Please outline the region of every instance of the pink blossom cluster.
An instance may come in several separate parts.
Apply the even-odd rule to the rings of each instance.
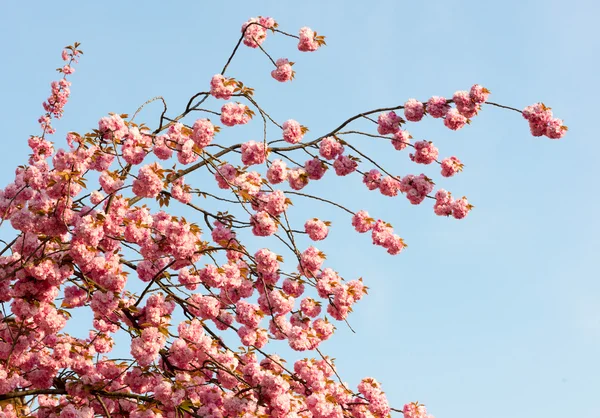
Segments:
[[[375,245],[381,246],[387,250],[390,255],[398,255],[406,246],[402,238],[395,234],[391,225],[381,220],[377,220],[371,227],[372,242]]]
[[[396,150],[400,151],[406,148],[410,143],[410,139],[412,139],[412,137],[409,133],[408,131],[402,130],[401,129],[394,133],[394,134],[391,140],[391,142],[393,146]]]
[[[434,205],[434,212],[439,216],[452,216],[457,219],[464,219],[473,206],[469,204],[466,198],[464,197],[460,199],[456,200],[451,196],[451,193],[443,189],[439,189],[435,195],[436,202]]]
[[[378,126],[377,130],[380,135],[394,134],[400,130],[400,124],[404,121],[393,111],[385,113],[381,113],[378,117]]]
[[[410,98],[404,105],[404,113],[407,120],[413,122],[419,122],[423,117],[425,112],[425,108],[423,104],[415,99]]]
[[[400,180],[400,191],[404,193],[409,201],[413,204],[416,205],[421,203],[433,189],[434,184],[431,180],[423,174],[418,176],[412,175],[407,175]]]
[[[414,154],[409,154],[410,159],[415,163],[424,164],[430,164],[437,160],[438,154],[438,150],[431,141],[419,141],[414,144],[415,152]]]
[[[246,105],[238,103],[231,102],[224,105],[221,109],[221,114],[220,119],[223,124],[231,127],[237,125],[245,124],[249,122],[252,118],[252,114],[250,110]]]
[[[552,139],[559,139],[565,136],[568,129],[564,124],[562,120],[554,117],[551,109],[547,107],[542,103],[536,103],[525,108],[522,113],[524,118],[529,122],[531,132],[533,136],[546,136]]]
[[[268,181],[272,184],[277,184],[281,183],[286,180],[288,175],[288,171],[286,163],[280,159],[277,159],[272,162],[267,171],[266,176]]]
[[[295,144],[299,143],[302,139],[307,129],[294,120],[287,120],[283,125],[283,138],[287,143]]]
[[[229,100],[231,97],[235,90],[236,84],[235,80],[231,78],[227,78],[220,74],[217,74],[212,77],[210,84],[210,93],[214,98],[220,99]]]
[[[157,163],[151,163],[140,168],[137,178],[133,183],[133,192],[136,196],[153,198],[157,196],[163,188],[163,181],[161,173],[161,166]]]
[[[327,236],[329,231],[328,227],[328,223],[320,220],[317,218],[315,218],[310,220],[306,221],[304,225],[305,231],[313,241],[319,241],[324,240]]]
[[[450,106],[446,98],[437,96],[433,96],[427,101],[426,108],[427,113],[434,118],[440,118],[445,116],[450,109]]]
[[[195,144],[199,149],[203,149],[211,143],[214,137],[216,130],[214,125],[207,119],[199,119],[194,122],[193,131],[191,137]]]
[[[325,137],[320,141],[319,150],[320,155],[324,158],[328,160],[334,159],[343,153],[344,149],[343,144],[334,137]]]
[[[276,69],[271,71],[271,77],[280,82],[284,82],[292,80],[295,76],[295,72],[292,68],[294,63],[289,61],[288,59],[283,58],[279,58],[276,62]]]
[[[263,142],[257,142],[252,140],[245,143],[241,145],[241,159],[243,164],[247,166],[253,165],[260,164],[264,163],[267,157],[269,151],[268,150]]]
[[[268,29],[278,27],[275,21],[273,18],[260,16],[256,18],[251,18],[243,24],[241,30],[244,36],[243,41],[245,45],[252,48],[256,48],[264,42],[266,38]]]
[[[482,104],[487,101],[490,91],[480,85],[476,84],[471,87],[470,92],[464,91],[456,91],[453,97],[453,101],[459,114],[467,118],[471,118],[477,114],[480,109]]]
[[[325,162],[320,159],[316,157],[306,161],[304,165],[304,169],[307,175],[310,180],[320,180],[324,176],[327,171],[329,167],[325,163]]]
[[[442,176],[447,177],[452,177],[457,173],[463,170],[464,165],[461,162],[457,157],[451,156],[453,157],[445,158],[441,163],[441,172]]]
[[[318,37],[316,32],[307,27],[302,27],[299,32],[299,37],[298,50],[304,52],[312,52],[317,50],[324,42]]]
[[[402,412],[405,418],[434,418],[433,416],[428,414],[425,405],[421,404],[417,402],[413,402],[404,405]]]

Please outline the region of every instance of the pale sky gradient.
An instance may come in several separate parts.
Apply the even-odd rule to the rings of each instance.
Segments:
[[[371,290],[349,318],[356,335],[343,326],[323,347],[336,361],[341,374],[353,386],[365,375],[379,379],[394,407],[419,399],[438,418],[596,418],[600,417],[600,311],[598,189],[598,116],[600,36],[597,27],[600,6],[594,0],[478,1],[371,1],[131,2],[14,2],[0,1],[0,53],[4,60],[0,70],[0,115],[4,148],[0,156],[1,185],[10,183],[15,166],[27,162],[27,136],[38,133],[37,119],[65,45],[79,40],[85,53],[73,78],[72,97],[54,140],[61,144],[66,131],[84,132],[96,127],[98,119],[109,112],[130,113],[152,96],[163,95],[174,113],[182,110],[191,94],[206,89],[212,75],[219,72],[238,38],[241,24],[254,15],[272,16],[290,33],[306,25],[327,36],[327,47],[312,54],[300,54],[290,40],[270,35],[264,47],[276,57],[287,57],[296,62],[297,80],[282,86],[270,78],[271,63],[258,51],[243,48],[228,72],[256,89],[259,102],[278,122],[292,118],[309,127],[311,136],[321,135],[350,116],[374,108],[401,104],[413,96],[423,101],[433,95],[449,96],[478,82],[492,90],[491,100],[519,108],[543,100],[571,128],[562,141],[531,137],[526,121],[513,112],[487,107],[463,131],[451,132],[434,119],[407,126],[415,138],[433,140],[443,156],[457,155],[465,164],[465,171],[453,179],[441,179],[437,168],[413,165],[406,155],[360,137],[354,141],[401,174],[431,174],[439,186],[468,197],[476,209],[463,221],[436,217],[428,200],[415,208],[402,196],[392,200],[369,192],[352,179],[329,178],[306,189],[342,201],[353,210],[366,209],[374,216],[389,220],[410,246],[396,258],[352,231],[347,214],[317,205],[294,205],[304,219],[316,216],[335,222],[330,237],[317,247],[328,254],[328,263],[348,279],[362,277]],[[139,116],[153,127],[156,107]],[[239,129],[237,141],[251,140]]]

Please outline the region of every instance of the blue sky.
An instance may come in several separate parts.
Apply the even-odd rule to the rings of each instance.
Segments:
[[[29,4],[3,1],[0,49],[4,64],[0,68],[0,114],[4,148],[0,156],[1,184],[10,183],[15,166],[26,162],[28,135],[39,132],[36,121],[60,61],[61,47],[79,40],[85,53],[73,78],[72,97],[54,140],[60,143],[66,131],[89,131],[107,112],[132,113],[147,99],[161,94],[177,114],[193,93],[206,89],[211,76],[220,70],[238,37],[241,24],[254,15],[272,16],[290,33],[306,25],[327,36],[327,47],[313,54],[300,54],[289,40],[271,35],[264,45],[275,57],[284,56],[296,62],[297,79],[282,86],[270,78],[270,62],[257,51],[243,48],[228,73],[255,88],[258,101],[279,121],[293,118],[308,126],[312,135],[320,135],[356,113],[383,106],[399,105],[412,97],[424,100],[433,95],[449,96],[478,82],[492,90],[491,100],[520,108],[538,101],[546,102],[571,129],[562,141],[531,137],[526,122],[518,114],[486,106],[472,124],[455,134],[431,119],[407,127],[415,138],[434,140],[442,156],[457,155],[465,164],[465,171],[453,179],[441,179],[435,168],[414,165],[404,153],[389,153],[390,148],[358,137],[354,141],[399,174],[432,174],[439,186],[468,197],[476,209],[463,221],[435,217],[428,201],[414,208],[402,197],[391,199],[368,192],[356,180],[329,178],[309,189],[391,222],[410,247],[396,258],[370,245],[369,238],[352,232],[346,214],[321,206],[296,203],[298,219],[316,216],[335,222],[330,237],[318,247],[328,254],[328,263],[348,279],[363,277],[370,290],[349,318],[356,334],[342,326],[325,346],[344,378],[354,386],[363,375],[380,379],[394,407],[418,399],[438,418],[562,417],[599,418],[600,286],[598,278],[599,225],[597,103],[600,38],[597,31],[598,3],[591,1],[509,1],[499,2],[463,1],[446,2],[356,1],[301,2],[267,1],[216,3],[190,2],[73,2]],[[225,136],[223,140],[249,141],[259,121]],[[153,125],[157,109],[151,108],[139,117]]]

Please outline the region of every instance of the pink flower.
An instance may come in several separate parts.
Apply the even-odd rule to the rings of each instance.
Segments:
[[[434,96],[428,100],[426,108],[428,114],[434,118],[439,118],[444,117],[450,108],[451,107],[447,104],[447,100],[444,97]]]
[[[215,173],[215,178],[218,184],[219,188],[223,189],[227,189],[231,187],[230,184],[234,183],[237,175],[237,169],[229,164],[225,164],[218,167]]]
[[[135,179],[133,182],[133,186],[132,191],[136,196],[152,198],[158,196],[163,187],[162,173],[162,169],[158,163],[153,163],[140,168],[136,181]]]
[[[194,142],[200,149],[204,148],[212,142],[215,132],[215,128],[213,124],[207,119],[199,119],[195,121],[193,127],[193,131],[191,137]]]
[[[287,179],[287,167],[284,161],[280,159],[275,159],[269,167],[266,174],[267,180],[272,184],[279,184]]]
[[[463,91],[456,91],[453,97],[453,101],[456,105],[456,109],[460,114],[466,118],[471,118],[476,115],[479,109],[479,104],[475,103],[472,99],[469,92]]]
[[[360,233],[364,233],[370,230],[373,226],[374,219],[370,218],[368,212],[364,211],[365,210],[361,210],[354,215],[353,214],[352,222],[352,226],[354,226],[356,231]]]
[[[551,109],[547,107],[542,103],[537,103],[527,107],[522,112],[524,118],[528,120],[530,125],[530,129],[533,136],[541,136],[545,135],[552,139],[559,139],[563,137],[568,129],[563,123],[562,119],[554,118]]]
[[[468,213],[472,208],[473,206],[469,204],[466,198],[464,196],[460,199],[455,200],[452,206],[452,215],[457,219],[463,219]]]
[[[552,118],[549,122],[546,128],[545,135],[551,139],[560,139],[566,135],[567,127],[563,125],[563,120],[556,118]]]
[[[308,27],[302,27],[299,32],[299,39],[298,50],[304,52],[311,52],[317,50],[321,44],[325,44],[321,39],[321,37],[317,37],[317,34]]]
[[[343,153],[344,149],[343,145],[337,141],[335,137],[326,137],[321,140],[319,148],[320,155],[324,158],[328,160],[335,159],[339,155]]]
[[[370,190],[374,190],[378,188],[379,188],[380,181],[381,177],[381,173],[376,169],[373,169],[364,174],[363,178],[363,182],[367,187]]]
[[[464,165],[460,161],[457,157],[452,156],[443,160],[441,164],[442,171],[441,172],[442,176],[446,177],[450,177],[462,170]]]
[[[257,18],[252,18],[243,24],[241,30],[244,35],[244,39],[243,41],[245,45],[252,48],[256,48],[263,43],[267,35],[267,29],[273,28],[277,26],[273,18],[266,17],[259,17]]]
[[[321,310],[320,303],[311,298],[305,298],[301,301],[300,308],[302,313],[309,317],[314,318],[320,314]]]
[[[338,176],[345,176],[355,171],[358,166],[358,164],[355,159],[350,156],[340,155],[333,164],[335,171]]]
[[[406,148],[409,143],[410,145],[410,140],[412,137],[409,133],[408,131],[400,130],[398,130],[394,135],[391,141],[392,144],[396,150],[400,151]]]
[[[478,84],[476,84],[471,87],[470,92],[470,97],[471,99],[474,103],[479,105],[487,101],[490,91],[486,88]]]
[[[406,196],[410,203],[414,205],[420,204],[433,189],[433,182],[423,174],[418,176],[412,175],[408,175],[402,178],[400,182],[400,190],[407,195]]]
[[[424,164],[430,164],[436,160],[438,156],[438,149],[434,146],[432,142],[428,141],[419,141],[414,144],[415,150],[415,154],[409,154],[410,159],[415,163]]]
[[[393,134],[400,130],[400,123],[402,123],[402,119],[393,111],[387,113],[383,113],[378,116],[378,126],[377,130],[380,135]]]
[[[327,223],[315,218],[307,221],[304,225],[305,231],[313,241],[318,241],[323,240],[327,237],[328,233],[328,227]]]
[[[290,169],[288,172],[288,180],[290,187],[294,190],[300,190],[304,188],[308,184],[309,180],[308,174],[305,169],[301,168],[297,168],[295,169]]]
[[[283,138],[287,143],[295,144],[301,141],[307,129],[301,125],[296,121],[290,119],[283,123]]]
[[[314,180],[319,180],[323,177],[329,167],[322,161],[318,158],[314,158],[306,161],[304,167],[309,179]]]
[[[128,129],[123,120],[119,115],[113,114],[112,116],[106,117],[101,118],[99,122],[99,127],[98,129],[103,139],[111,140],[115,139],[115,140],[123,138],[128,132]]]
[[[445,126],[452,130],[457,130],[462,128],[469,120],[458,111],[452,107],[446,114],[444,121]]]
[[[214,98],[220,99],[229,100],[234,92],[235,88],[235,80],[226,78],[222,74],[217,74],[212,77],[210,84],[210,93]]]
[[[268,154],[268,149],[265,148],[265,144],[262,142],[257,142],[252,140],[242,144],[241,149],[242,156],[241,157],[243,163],[247,166],[253,165],[260,164],[264,163]]]
[[[389,176],[385,176],[380,182],[379,187],[381,194],[391,197],[397,196],[398,192],[400,188],[400,183],[398,179]]]
[[[256,236],[261,236],[263,237],[273,235],[277,230],[277,225],[275,221],[268,212],[264,211],[260,211],[255,214],[251,216],[250,221],[252,228],[252,233]]]
[[[293,79],[295,75],[295,73],[292,68],[293,63],[289,62],[288,59],[281,58],[276,61],[277,68],[271,71],[271,76],[276,80],[280,82],[284,82],[289,81]]]
[[[316,248],[311,246],[302,253],[301,252],[299,270],[305,277],[308,273],[310,277],[315,277],[325,259],[325,255],[320,251]]]
[[[435,196],[436,202],[434,205],[434,213],[439,216],[450,216],[453,210],[454,200],[449,192],[443,189],[437,191]]]
[[[238,103],[229,102],[222,106],[220,119],[223,124],[227,126],[233,126],[248,123],[252,117],[252,113],[249,108],[245,105]]]
[[[415,99],[409,99],[404,105],[404,113],[407,120],[413,122],[417,122],[421,120],[424,114],[424,108],[423,104]]]
[[[189,186],[184,186],[184,177],[181,177],[171,183],[171,194],[173,198],[184,204],[190,203],[191,199],[191,194],[189,193],[190,189]]]

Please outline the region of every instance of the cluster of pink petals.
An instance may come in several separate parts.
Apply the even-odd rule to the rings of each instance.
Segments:
[[[364,174],[363,177],[363,182],[369,190],[374,190],[378,188],[379,188],[380,183],[381,179],[381,173],[376,169],[372,169]]]
[[[444,125],[448,128],[452,130],[459,130],[467,124],[469,120],[455,108],[451,108],[446,114],[444,120]]]
[[[299,32],[299,37],[298,50],[304,52],[310,52],[315,51],[320,47],[319,42],[315,39],[316,33],[307,27],[302,27]]]
[[[522,113],[524,118],[529,122],[531,132],[533,136],[546,136],[552,139],[559,139],[563,137],[568,130],[561,119],[554,118],[551,109],[547,107],[542,103],[536,103],[525,108]]]
[[[161,168],[158,163],[151,163],[140,168],[137,178],[133,182],[133,192],[136,196],[153,198],[157,196],[163,188],[163,181],[160,172]]]
[[[358,233],[364,233],[370,230],[373,226],[375,222],[375,219],[371,218],[367,211],[361,210],[352,216],[352,225]]]
[[[212,141],[214,137],[215,132],[215,128],[213,124],[207,119],[199,119],[195,121],[193,127],[193,131],[191,137],[195,144],[198,148],[202,149],[209,145]]]
[[[245,45],[252,48],[256,48],[263,43],[267,35],[267,30],[276,27],[276,23],[274,19],[269,17],[263,17],[259,16],[258,18],[251,18],[243,24],[241,30],[244,35],[243,41]]]
[[[115,140],[120,140],[128,133],[128,129],[125,123],[119,115],[113,114],[109,116],[101,118],[98,124],[98,129],[102,138],[110,141]]]
[[[393,110],[387,113],[383,113],[378,116],[378,126],[377,130],[380,135],[394,134],[400,130],[400,125],[403,121]]]
[[[408,131],[402,130],[401,129],[394,133],[394,134],[391,140],[391,142],[393,146],[396,150],[400,151],[406,148],[410,143],[410,139],[412,139],[412,137]]]
[[[398,255],[406,246],[402,238],[395,234],[391,225],[381,220],[377,220],[372,226],[371,231],[372,240],[373,244],[384,247],[390,255]]]
[[[267,171],[266,176],[267,180],[272,184],[277,184],[281,183],[287,179],[288,173],[287,166],[285,162],[280,159],[277,159],[272,162]]]
[[[439,189],[436,193],[435,197],[436,201],[434,205],[434,212],[439,216],[452,216],[457,219],[464,219],[473,206],[469,204],[466,198],[464,197],[460,199],[456,200],[451,196],[451,193],[443,189]]]
[[[289,59],[281,58],[276,61],[276,69],[271,71],[271,77],[280,82],[284,82],[292,80],[294,77],[295,73],[292,68],[293,63],[289,62]]]
[[[450,110],[450,106],[445,98],[437,96],[432,96],[428,101],[426,107],[427,113],[434,118],[439,118],[444,117],[449,110]]]
[[[264,237],[272,235],[277,231],[277,224],[275,220],[268,212],[264,211],[259,211],[251,216],[250,221],[252,228],[252,232],[255,236],[259,236]]]
[[[464,166],[457,157],[452,156],[441,161],[441,172],[442,176],[447,177],[451,177],[463,169]]]
[[[319,147],[319,152],[322,157],[328,160],[334,159],[343,153],[344,149],[343,145],[334,137],[326,137],[321,140]]]
[[[315,157],[306,161],[304,165],[304,168],[309,179],[312,180],[320,180],[324,176],[327,171],[329,167],[320,159]]]
[[[407,120],[413,122],[419,122],[423,118],[425,110],[423,103],[411,98],[404,105],[404,113]]]
[[[296,121],[294,120],[288,120],[283,123],[283,139],[287,142],[292,144],[296,144],[300,142],[303,137],[305,132],[305,128]]]
[[[402,178],[400,182],[400,191],[404,193],[411,204],[415,205],[420,204],[433,189],[434,183],[423,174],[418,176],[412,175],[408,175]]]
[[[251,140],[241,145],[241,155],[242,163],[247,166],[261,164],[265,162],[268,154],[268,150],[263,142],[259,142]]]
[[[309,220],[304,224],[305,231],[309,236],[311,240],[315,241],[319,241],[324,240],[327,236],[329,232],[328,225],[327,223],[316,218]]]
[[[290,187],[294,190],[300,190],[304,188],[308,184],[309,180],[308,174],[304,168],[297,168],[288,170],[288,174],[287,179]]]
[[[402,412],[405,418],[434,418],[433,416],[428,414],[425,405],[421,404],[417,402],[413,402],[404,405]]]
[[[426,141],[422,140],[424,141],[419,141],[414,144],[415,152],[414,154],[409,154],[410,159],[415,163],[424,164],[430,164],[437,160],[438,154],[438,150],[431,141]]]
[[[244,124],[248,123],[251,119],[251,114],[249,113],[249,109],[246,105],[238,103],[231,102],[225,104],[221,109],[221,114],[220,119],[223,124],[227,126],[232,126]]]
[[[229,100],[234,92],[236,86],[235,80],[227,78],[220,74],[217,74],[212,77],[210,84],[210,93],[214,98],[220,99]]]
[[[333,164],[333,168],[338,176],[345,176],[357,170],[358,164],[356,159],[351,156],[343,155],[339,155]]]

